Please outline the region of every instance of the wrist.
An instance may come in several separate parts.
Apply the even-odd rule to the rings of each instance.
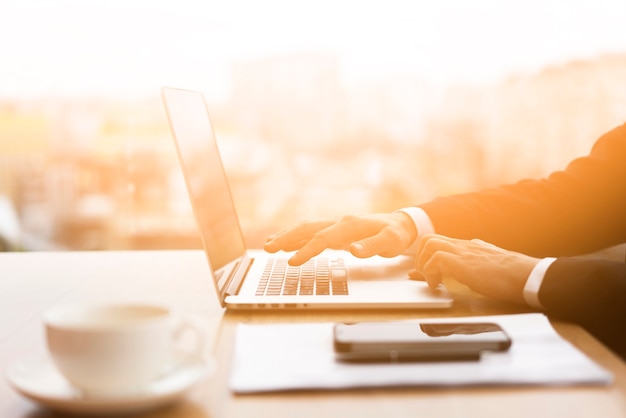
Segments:
[[[397,220],[399,227],[404,233],[407,243],[407,247],[414,242],[418,235],[417,228],[411,217],[403,211],[397,211],[393,213],[393,214]]]
[[[435,233],[435,229],[427,213],[422,208],[416,207],[408,207],[406,208],[402,208],[396,211],[405,215],[410,219],[412,226],[407,226],[407,228],[411,228],[412,234],[412,240],[405,251],[408,254],[415,254],[419,243],[419,238],[422,236]]]
[[[544,309],[538,297],[538,293],[546,273],[550,265],[557,259],[549,257],[538,261],[530,273],[523,288],[523,297],[527,304],[535,308]]]

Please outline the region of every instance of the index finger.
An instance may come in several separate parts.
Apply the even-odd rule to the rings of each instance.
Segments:
[[[334,243],[328,235],[320,234],[316,234],[301,247],[289,260],[289,265],[301,265],[313,257],[319,254],[326,249],[330,248],[334,248],[338,249]],[[332,227],[326,229],[333,228]]]
[[[268,237],[264,246],[264,249],[269,252],[276,252],[280,250],[287,251],[293,251],[299,249],[305,245],[318,231],[322,230],[335,223],[335,220],[326,220],[322,221],[306,221],[289,227],[279,232]]]
[[[453,244],[450,239],[444,236],[436,234],[429,234],[423,236],[419,241],[415,259],[415,266],[420,272],[436,251],[446,251],[453,252]]]
[[[362,238],[362,235],[368,235],[359,231],[358,225],[361,221],[357,217],[347,216],[325,228],[316,232],[309,241],[304,244],[288,262],[292,265],[298,265],[302,264],[311,258],[319,254],[326,249],[347,249],[352,242]]]

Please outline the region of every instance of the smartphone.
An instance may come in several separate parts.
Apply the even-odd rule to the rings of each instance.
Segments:
[[[402,322],[382,322],[338,323],[334,324],[334,349],[337,360],[352,362],[382,362],[479,360],[483,351],[506,351],[511,345],[511,339],[499,325],[490,322],[454,323],[414,322],[404,321]]]

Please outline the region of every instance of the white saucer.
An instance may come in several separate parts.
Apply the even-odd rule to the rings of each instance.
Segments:
[[[86,414],[107,414],[136,412],[159,407],[172,403],[177,400],[198,381],[209,376],[216,369],[213,361],[207,362],[199,360],[195,362],[183,365],[167,375],[153,382],[140,392],[132,394],[99,398],[94,396],[86,397],[78,390],[71,386],[62,376],[48,357],[43,356],[17,363],[8,369],[5,376],[9,384],[20,394],[47,408],[57,411]]]

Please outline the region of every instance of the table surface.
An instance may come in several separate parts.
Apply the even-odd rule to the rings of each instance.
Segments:
[[[416,388],[381,388],[360,390],[316,391],[246,395],[236,395],[230,392],[227,383],[237,323],[293,323],[376,320],[509,314],[524,312],[523,308],[490,300],[452,283],[446,283],[455,299],[454,308],[445,310],[353,311],[247,312],[225,311],[218,303],[203,252],[195,250],[180,251],[62,252],[0,253],[0,371],[29,356],[37,356],[45,352],[41,313],[53,305],[63,303],[113,301],[137,301],[163,304],[183,312],[196,315],[205,322],[211,343],[207,353],[217,360],[217,373],[190,390],[183,400],[169,407],[141,414],[147,417],[184,417],[188,418],[215,417],[384,417],[530,417],[626,417],[626,364],[578,326],[564,322],[552,321],[555,330],[602,366],[613,372],[616,380],[609,386]],[[0,417],[27,418],[48,417],[49,413],[15,393],[2,378],[0,384]]]

